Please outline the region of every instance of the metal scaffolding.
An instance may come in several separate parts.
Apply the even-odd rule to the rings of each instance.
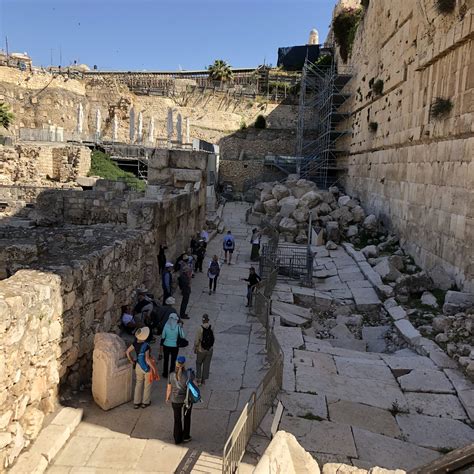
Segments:
[[[340,66],[336,63],[333,47],[323,47],[320,55],[329,55],[333,58],[330,65],[318,65],[306,60],[302,75],[297,126],[297,146],[296,155],[301,157],[300,174],[302,178],[313,180],[321,188],[326,189],[337,181],[337,174],[338,170],[337,157],[342,151],[336,147],[336,140],[351,132],[341,127],[348,116],[348,112],[339,112],[339,109],[350,96],[344,92],[344,88],[352,76],[349,68]]]

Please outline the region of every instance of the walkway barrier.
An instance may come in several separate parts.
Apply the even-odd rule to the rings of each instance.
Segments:
[[[265,329],[266,335],[266,341],[265,345],[267,357],[271,362],[271,366],[260,385],[252,394],[243,409],[224,447],[222,470],[223,474],[233,474],[237,472],[240,463],[245,453],[247,445],[252,435],[259,426],[268,410],[272,408],[275,398],[282,387],[283,367],[283,353],[271,326],[271,295],[277,279],[278,267],[273,265],[266,276],[261,282],[255,293],[254,303],[255,315]],[[278,235],[272,235],[269,244],[278,246]]]

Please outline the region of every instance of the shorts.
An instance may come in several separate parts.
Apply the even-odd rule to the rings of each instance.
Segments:
[[[223,247],[223,250],[226,252],[230,252],[232,254],[234,250],[234,248],[229,248],[231,249]]]

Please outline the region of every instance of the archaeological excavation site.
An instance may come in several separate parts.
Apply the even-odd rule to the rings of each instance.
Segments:
[[[93,473],[417,474],[474,472],[474,10],[473,0],[327,0],[309,3],[295,0],[309,21],[329,25],[323,36],[316,29],[296,31],[289,16],[285,33],[274,27],[268,40],[278,65],[255,61],[252,49],[236,48],[224,34],[218,49],[198,35],[186,38],[210,66],[202,69],[165,68],[158,57],[148,59],[146,71],[124,53],[107,54],[117,67],[101,67],[76,60],[56,66],[40,66],[35,54],[13,53],[7,41],[0,53],[0,472],[66,474]],[[15,2],[5,2],[5,29],[11,41]],[[119,28],[108,31],[105,22],[103,35],[120,51]],[[231,16],[250,4],[235,2],[228,8]],[[182,60],[178,43],[171,48],[177,64]],[[233,67],[238,52],[249,67]],[[215,58],[225,46],[230,61]],[[42,20],[31,14],[31,27]],[[271,14],[285,18],[285,8]],[[103,45],[93,44],[98,56]]]

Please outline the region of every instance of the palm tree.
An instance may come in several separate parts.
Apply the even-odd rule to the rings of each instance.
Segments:
[[[8,104],[0,103],[0,126],[2,126],[6,129],[8,129],[11,124],[12,124],[14,116],[12,112],[10,112]]]
[[[233,76],[233,71],[232,73],[231,67],[226,61],[219,59],[214,61],[213,65],[208,66],[209,76],[212,80],[217,80],[221,82],[221,84],[226,81],[230,80]]]

